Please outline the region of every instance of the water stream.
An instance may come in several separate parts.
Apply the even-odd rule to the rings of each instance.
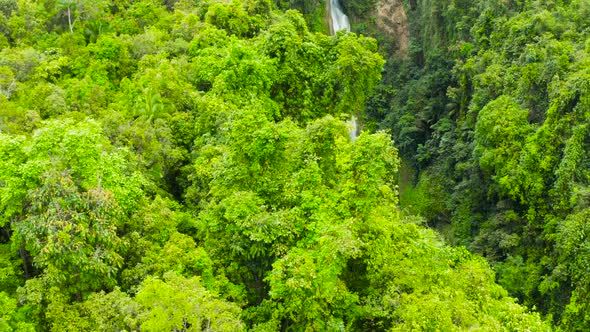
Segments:
[[[333,34],[335,34],[339,31],[344,30],[349,33],[350,29],[350,25],[348,17],[344,13],[340,4],[338,0],[330,0],[330,13],[332,22],[332,26]]]
[[[358,129],[356,117],[353,115],[350,120],[350,126],[349,135],[352,141],[354,142],[358,136]]]
[[[340,4],[338,0],[330,0],[330,13],[332,24],[332,31],[334,35],[339,31],[343,31],[350,32],[350,23],[348,17],[344,13]],[[350,121],[350,127],[349,135],[353,143],[358,136],[358,126],[356,117],[352,114]]]

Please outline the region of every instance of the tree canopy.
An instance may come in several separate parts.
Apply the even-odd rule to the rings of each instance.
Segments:
[[[401,194],[402,208],[425,217],[430,226],[440,231],[453,245],[462,245],[486,258],[496,271],[498,282],[524,305],[538,310],[562,331],[588,331],[586,286],[583,275],[588,273],[583,251],[587,243],[585,226],[588,204],[588,88],[588,1],[448,1],[428,0],[404,2],[405,9],[413,12],[408,16],[411,44],[407,57],[390,56],[381,82],[367,105],[367,115],[378,129],[389,128],[405,162],[407,178]]]
[[[0,0],[0,329],[11,331],[403,331],[414,330],[549,331],[551,325],[539,314],[517,303],[513,285],[503,282],[517,267],[508,264],[519,261],[525,270],[530,264],[515,254],[499,269],[501,288],[489,263],[463,246],[451,246],[420,216],[399,208],[400,155],[410,150],[414,142],[392,140],[398,131],[375,130],[370,107],[383,90],[385,60],[375,39],[356,33],[329,35],[321,17],[327,3],[247,1],[169,1]],[[498,196],[524,206],[543,207],[543,192],[575,192],[572,181],[585,181],[586,171],[576,166],[584,161],[585,126],[581,125],[560,146],[552,144],[570,104],[585,101],[574,92],[551,103],[547,116],[534,118],[545,101],[502,94],[473,97],[470,112],[473,134],[472,167],[479,167],[497,186]],[[585,210],[581,209],[547,231],[547,237],[557,234],[555,258],[563,272],[567,270],[576,288],[563,320],[580,326],[588,286],[579,257],[586,248],[574,239],[584,229]],[[456,72],[487,82],[476,59],[469,59]],[[544,214],[504,211],[505,218],[526,218],[537,227]],[[348,120],[354,115],[366,122],[365,130],[353,141]],[[555,153],[566,151],[557,169],[552,168]],[[367,8],[350,2],[350,10],[367,15]],[[564,209],[573,208],[576,199],[559,200]],[[525,93],[535,82],[523,80],[518,87]],[[566,82],[583,90],[582,76]],[[455,128],[453,118],[435,128]],[[555,186],[544,177],[555,170]]]

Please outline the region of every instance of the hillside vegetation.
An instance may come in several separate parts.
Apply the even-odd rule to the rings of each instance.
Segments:
[[[265,1],[0,0],[0,331],[549,331],[551,322],[535,312],[534,305],[561,326],[582,329],[586,326],[585,225],[585,187],[587,175],[584,76],[585,45],[583,4],[559,4],[543,10],[523,4],[490,6],[421,3],[423,16],[442,15],[446,28],[435,42],[413,40],[406,59],[383,51],[375,39],[354,33],[326,36],[324,5]],[[418,172],[416,186],[405,188],[400,209],[398,190],[400,156]],[[365,114],[365,131],[353,141],[346,121],[353,115]],[[432,226],[444,231],[454,246],[449,246]],[[501,283],[487,261],[467,249],[483,254],[492,262]],[[474,29],[452,34],[460,23]],[[424,21],[412,21],[417,32]]]
[[[409,213],[425,217],[428,225],[440,231],[451,244],[466,246],[471,252],[482,255],[493,265],[498,282],[523,304],[540,311],[562,329],[568,331],[586,331],[590,329],[590,281],[588,277],[590,184],[589,86],[590,2],[584,0],[560,1],[459,1],[418,0],[404,3],[412,38],[407,58],[389,55],[384,78],[367,109],[368,122],[381,129],[390,129],[408,173],[416,176],[401,194],[402,207]]]

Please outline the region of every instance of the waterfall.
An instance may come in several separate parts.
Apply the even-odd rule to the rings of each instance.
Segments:
[[[350,128],[349,135],[350,137],[352,142],[354,142],[358,136],[358,131],[356,117],[353,115],[350,120],[351,130]]]
[[[350,25],[348,17],[344,13],[340,4],[338,0],[330,0],[330,12],[332,24],[332,28],[333,34],[343,30],[349,33],[350,29]],[[353,114],[350,120],[350,124],[351,128],[349,132],[349,135],[352,141],[354,142],[358,135],[358,126],[356,118]]]
[[[348,17],[344,13],[342,9],[338,0],[330,0],[330,12],[332,23],[332,29],[334,34],[339,31],[344,30],[348,33],[350,30],[350,25]]]

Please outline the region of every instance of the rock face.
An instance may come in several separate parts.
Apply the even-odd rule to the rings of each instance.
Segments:
[[[409,45],[410,35],[407,15],[402,0],[380,0],[377,6],[376,19],[377,27],[384,33],[397,41],[398,51],[400,55],[406,55]]]

